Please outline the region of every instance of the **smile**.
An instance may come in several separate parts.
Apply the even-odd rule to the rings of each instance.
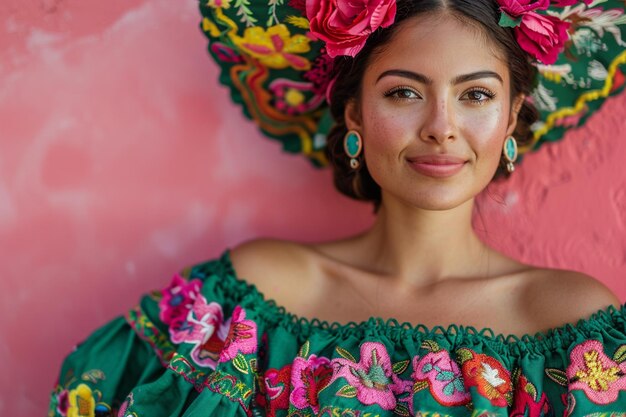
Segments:
[[[459,172],[465,165],[466,161],[459,158],[441,155],[442,156],[429,156],[413,158],[407,160],[410,166],[420,174],[432,177],[441,178],[452,176]]]

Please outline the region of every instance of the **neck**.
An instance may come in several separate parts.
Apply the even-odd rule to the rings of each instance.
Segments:
[[[474,199],[453,209],[438,211],[418,209],[395,200],[382,206],[373,227],[358,238],[362,252],[364,261],[369,269],[383,273],[414,284],[428,284],[448,278],[483,275],[488,272],[489,248],[478,239],[471,224]]]

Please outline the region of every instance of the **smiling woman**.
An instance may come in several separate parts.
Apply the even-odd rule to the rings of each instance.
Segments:
[[[144,297],[139,306],[96,332],[66,359],[49,415],[82,416],[113,414],[120,416],[366,416],[593,416],[626,412],[626,310],[606,287],[583,273],[524,265],[481,242],[471,224],[476,198],[497,176],[511,175],[519,149],[528,149],[561,118],[576,109],[541,117],[538,88],[557,105],[557,91],[574,78],[577,102],[603,98],[620,89],[619,65],[626,61],[620,29],[607,31],[598,28],[625,24],[623,2],[400,0],[357,2],[309,0],[288,5],[211,2],[202,6],[214,56],[228,68],[236,91],[249,113],[273,136],[295,131],[304,151],[307,147],[307,132],[325,120],[315,103],[327,103],[332,121],[324,154],[331,162],[339,191],[374,204],[377,218],[369,231],[340,240],[311,244],[269,240],[252,241],[225,252],[222,257],[185,269],[167,288]],[[588,72],[563,75],[549,93],[543,82],[571,59],[598,68],[600,50],[607,65],[600,81],[609,89],[596,90]],[[272,98],[266,94],[278,84],[297,90]],[[255,25],[263,11],[268,16],[267,29]],[[247,27],[241,37],[234,16],[239,16]],[[312,41],[325,43],[309,58]],[[308,148],[309,156],[321,163],[323,156]]]

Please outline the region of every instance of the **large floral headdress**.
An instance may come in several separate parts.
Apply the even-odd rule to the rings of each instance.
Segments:
[[[324,150],[327,133],[332,125],[327,96],[334,59],[341,56],[354,57],[363,49],[371,33],[395,24],[397,8],[395,0],[201,0],[200,9],[204,17],[201,26],[209,41],[209,51],[221,68],[220,81],[229,87],[234,101],[243,105],[244,113],[258,124],[264,134],[282,142],[286,151],[306,154],[316,165],[326,165]],[[623,89],[625,80],[622,69],[626,61],[625,2],[620,0],[497,0],[494,5],[500,9],[500,26],[512,28],[518,43],[533,59],[539,71],[534,90],[529,98],[540,112],[540,119],[533,127],[534,141],[519,152],[537,149],[543,142],[560,140],[567,129],[581,125],[602,103],[607,97]]]

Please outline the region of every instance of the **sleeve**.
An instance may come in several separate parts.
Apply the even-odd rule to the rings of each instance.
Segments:
[[[224,378],[218,366],[218,360],[231,320],[224,320],[221,302],[213,291],[215,275],[204,285],[206,277],[190,278],[190,268],[181,275],[175,275],[170,285],[164,289],[144,296],[139,304],[123,317],[119,317],[95,331],[68,356],[62,365],[58,382],[51,396],[48,417],[134,417],[147,416],[152,417],[181,416],[196,417],[209,415],[230,416],[242,416],[247,414],[246,403],[237,400],[249,400],[254,389],[253,381],[239,385],[243,393],[237,399],[235,390],[229,390],[230,397],[220,393]],[[213,410],[214,414],[206,414],[207,410]]]

